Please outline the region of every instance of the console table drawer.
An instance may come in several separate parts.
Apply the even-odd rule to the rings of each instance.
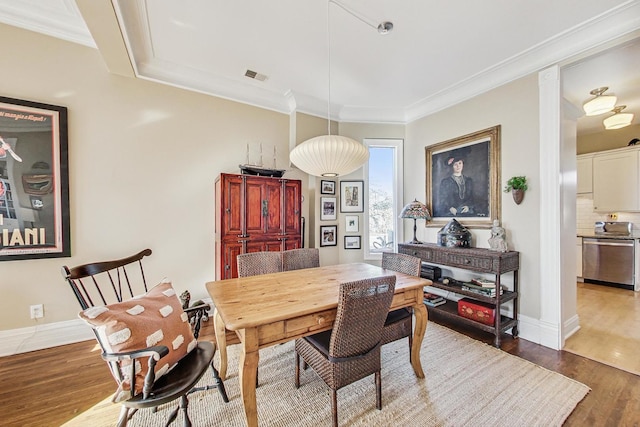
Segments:
[[[425,262],[435,262],[435,257],[434,251],[429,248],[423,247],[418,248],[414,247],[407,247],[402,245],[398,245],[398,252],[401,253],[421,258]]]
[[[493,272],[493,259],[488,257],[477,256],[469,256],[451,253],[438,253],[433,262],[450,266],[489,272]]]

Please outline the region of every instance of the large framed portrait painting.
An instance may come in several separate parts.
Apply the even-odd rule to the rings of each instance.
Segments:
[[[70,256],[67,124],[67,109],[63,107],[10,98],[0,97],[0,261]]]
[[[494,219],[500,219],[501,208],[500,203],[500,125],[426,147],[426,200],[434,218],[427,226],[443,226],[453,217],[468,227],[483,228],[490,228]]]

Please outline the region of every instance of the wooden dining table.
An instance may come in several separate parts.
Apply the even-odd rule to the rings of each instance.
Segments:
[[[209,282],[205,285],[215,305],[214,321],[216,340],[220,354],[220,377],[225,379],[227,367],[227,344],[226,333],[235,330],[242,349],[239,361],[239,378],[247,425],[253,427],[258,425],[256,393],[256,381],[260,349],[331,329],[336,315],[339,293],[339,287],[341,283],[389,275],[396,275],[396,287],[390,310],[406,307],[413,307],[415,322],[410,361],[416,376],[424,379],[420,356],[420,350],[427,323],[427,312],[423,302],[423,287],[431,284],[430,280],[401,273],[364,263],[350,263]]]

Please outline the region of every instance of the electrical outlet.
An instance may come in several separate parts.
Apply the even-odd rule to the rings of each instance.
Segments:
[[[43,304],[38,304],[36,305],[31,305],[30,307],[30,311],[31,319],[36,319],[44,317],[44,313]]]
[[[618,214],[616,213],[611,213],[608,215],[608,219],[612,221],[617,221],[618,219]]]

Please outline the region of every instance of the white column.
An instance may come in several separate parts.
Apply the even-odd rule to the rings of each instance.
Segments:
[[[561,113],[560,67],[556,65],[539,72],[540,168],[540,279],[540,344],[555,349],[561,349],[561,285],[562,281],[561,246],[561,184],[560,161],[561,133],[560,123]]]

